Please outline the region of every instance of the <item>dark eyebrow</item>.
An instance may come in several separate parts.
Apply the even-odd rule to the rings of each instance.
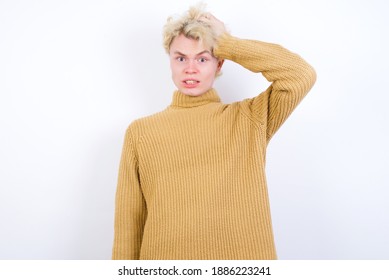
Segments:
[[[176,51],[173,53],[181,56],[186,56],[186,55],[178,51]]]
[[[204,54],[207,54],[212,55],[210,51],[206,50],[203,51],[197,54],[197,56]]]
[[[201,52],[195,55],[198,56],[199,56],[203,54],[206,54],[213,55],[209,52],[211,51],[205,50]],[[186,56],[186,55],[180,52],[180,51],[176,51],[173,53],[181,56]]]

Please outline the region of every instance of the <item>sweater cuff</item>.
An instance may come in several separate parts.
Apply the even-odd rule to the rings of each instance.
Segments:
[[[233,36],[226,32],[219,36],[219,37],[213,50],[213,53],[215,57],[222,59],[235,60],[237,54],[236,49],[236,45],[241,39],[238,38]]]

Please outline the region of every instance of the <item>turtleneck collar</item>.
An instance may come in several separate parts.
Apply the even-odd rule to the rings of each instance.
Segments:
[[[178,107],[182,107],[187,108],[196,107],[207,104],[213,102],[220,102],[220,99],[215,89],[211,89],[201,95],[197,96],[194,96],[186,95],[177,90],[174,92],[172,100],[171,106]]]

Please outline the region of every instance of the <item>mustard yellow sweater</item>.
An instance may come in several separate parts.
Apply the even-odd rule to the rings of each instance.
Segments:
[[[199,97],[191,97],[176,91],[170,106],[161,112],[135,121],[128,127],[124,143],[117,186],[113,259],[276,259],[265,173],[266,146],[273,135],[314,84],[316,75],[313,68],[301,58],[278,45],[250,40],[244,40],[224,34],[214,52],[217,57],[231,60],[254,72],[261,72],[272,84],[267,90],[255,97],[231,104],[222,104],[217,93],[213,88]]]

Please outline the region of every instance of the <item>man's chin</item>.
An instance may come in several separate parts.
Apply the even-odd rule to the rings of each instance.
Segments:
[[[205,93],[207,91],[205,91],[198,89],[194,90],[186,89],[180,89],[181,93],[186,94],[184,95],[192,96],[194,97],[199,96]]]

